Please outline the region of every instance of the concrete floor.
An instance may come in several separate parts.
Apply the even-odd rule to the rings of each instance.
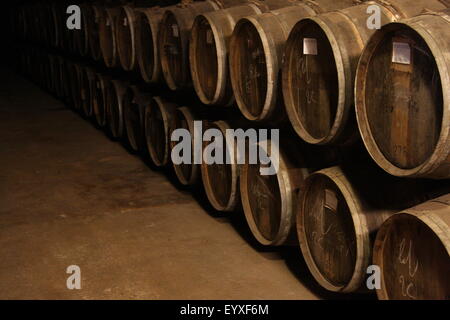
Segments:
[[[89,123],[28,81],[3,69],[0,90],[0,299],[293,299],[348,298],[352,296],[329,294],[318,288],[308,272],[297,248],[265,249],[254,242],[241,215],[227,216],[212,212],[204,200],[196,201],[191,193],[178,189],[162,173],[151,170],[140,158],[127,152],[120,144],[112,141]],[[81,269],[82,290],[67,290],[66,285],[66,267],[77,264]]]

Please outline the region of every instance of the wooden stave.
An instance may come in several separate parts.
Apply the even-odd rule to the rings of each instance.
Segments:
[[[119,61],[121,66],[123,70],[127,71],[131,71],[135,69],[137,65],[137,60],[136,53],[137,55],[136,44],[136,13],[135,8],[129,5],[126,5],[119,8],[118,16],[116,22],[116,28],[117,50]],[[129,34],[129,38],[131,43],[129,48],[127,44],[125,44],[122,37],[124,33]],[[127,23],[127,28],[122,28],[123,24],[124,24],[123,19],[126,19]],[[123,53],[129,49],[130,55]]]
[[[100,47],[104,64],[109,68],[113,68],[117,66],[119,62],[118,59],[117,47],[116,30],[115,30],[117,15],[118,17],[119,7],[112,7],[110,8],[103,8],[102,13],[100,17],[99,28],[99,35]]]
[[[100,46],[100,24],[102,20],[103,8],[97,5],[91,5],[91,9],[87,11],[90,13],[87,19],[90,32],[88,34],[89,50],[91,57],[96,61],[102,60],[102,54]]]
[[[149,103],[152,98],[150,94],[142,92],[139,87],[135,85],[129,86],[124,94],[123,111],[126,133],[128,140],[129,144],[133,151],[137,152],[141,151],[144,147],[144,111],[146,107]],[[131,112],[136,112],[136,110],[130,110],[135,107],[139,108],[137,109],[138,116],[138,123],[135,123]]]
[[[123,138],[125,131],[123,112],[123,98],[125,91],[127,87],[127,83],[121,80],[113,79],[110,86],[106,89],[107,113],[106,111],[108,133],[110,134],[113,139],[119,139]]]
[[[383,258],[384,246],[386,239],[389,234],[390,227],[394,224],[402,223],[405,218],[414,219],[420,224],[424,224],[428,228],[436,235],[443,245],[447,252],[450,258],[450,194],[431,200],[412,208],[401,211],[385,221],[378,231],[375,241],[373,252],[373,263],[381,268],[382,272],[381,279],[381,288],[376,291],[379,300],[385,300],[398,299],[392,297],[392,293],[387,291],[385,281],[383,274],[384,259]],[[448,299],[448,297],[444,297],[425,297],[425,299]]]
[[[145,110],[145,126],[145,136],[147,148],[151,159],[157,167],[164,167],[170,164],[171,160],[170,147],[170,134],[175,125],[175,121],[174,117],[177,106],[172,103],[167,101],[160,97],[153,97],[150,103]],[[151,108],[155,108],[156,106],[161,114],[163,122],[164,138],[165,138],[164,145],[164,149],[162,157],[158,155],[149,137],[149,130],[151,130]]]
[[[167,85],[173,91],[191,86],[191,81],[189,67],[189,58],[188,45],[191,28],[196,16],[209,11],[219,10],[221,8],[216,1],[208,0],[205,1],[189,3],[185,5],[177,5],[166,9],[161,20],[158,32],[158,49],[160,56],[160,61],[162,74]],[[171,33],[168,23],[169,20],[175,20],[176,24],[171,24],[170,26],[176,25],[178,36],[179,54],[181,58],[177,59],[180,65],[180,74],[176,76],[170,68],[166,51],[167,51],[165,42],[167,34]]]
[[[159,58],[159,52],[157,42],[159,26],[163,13],[162,9],[158,7],[143,9],[137,10],[138,18],[136,34],[136,43],[137,59],[141,76],[145,82],[152,83],[156,83],[162,81],[162,73]],[[147,70],[145,60],[144,52],[142,43],[142,28],[143,20],[146,20],[146,24],[150,27],[150,32],[152,36],[153,58],[151,70]]]
[[[101,128],[107,128],[107,96],[106,92],[107,88],[111,85],[111,78],[104,74],[96,72],[95,77],[95,89],[94,93],[92,97],[93,101],[93,111],[96,124]]]
[[[444,96],[444,112],[442,122],[442,131],[438,143],[432,156],[424,163],[416,168],[408,169],[403,169],[394,165],[386,158],[378,147],[369,128],[369,123],[366,115],[364,97],[365,71],[371,55],[371,51],[381,39],[383,30],[390,28],[391,26],[402,25],[411,28],[419,34],[426,42],[434,56],[439,69],[444,71],[441,74],[441,82],[443,88],[450,87],[450,80],[448,75],[450,68],[450,61],[446,61],[442,56],[442,50],[450,51],[450,48],[445,46],[445,40],[440,43],[442,39],[434,37],[429,31],[431,26],[426,27],[420,26],[420,19],[425,16],[431,17],[442,16],[444,21],[449,21],[448,14],[442,13],[433,13],[416,17],[387,25],[374,35],[366,47],[362,55],[358,65],[355,83],[355,103],[356,115],[359,131],[362,137],[367,150],[376,163],[384,170],[393,175],[401,177],[427,178],[436,179],[450,179],[450,112],[449,108],[450,104],[450,95],[448,91],[443,90]]]

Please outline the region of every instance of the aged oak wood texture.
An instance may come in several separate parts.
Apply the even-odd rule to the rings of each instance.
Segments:
[[[374,236],[384,221],[397,212],[432,198],[440,196],[449,192],[449,183],[435,182],[431,180],[409,180],[393,177],[376,168],[366,168],[357,164],[351,164],[344,168],[334,167],[316,172],[309,176],[306,181],[297,216],[297,232],[301,250],[309,269],[318,283],[327,290],[339,292],[351,292],[363,289],[367,275],[367,267],[372,264],[372,252]]]
[[[136,16],[137,14],[134,7],[129,5],[124,6],[120,7],[117,20],[116,21],[116,31],[117,47],[120,64],[122,68],[126,71],[134,70],[137,65],[136,38]]]
[[[333,1],[329,0],[318,0],[293,3],[293,6],[271,11],[266,13],[246,17],[240,20],[236,25],[230,41],[230,54],[229,58],[231,82],[236,101],[243,115],[250,120],[257,121],[273,120],[275,118],[283,120],[285,116],[285,112],[281,97],[280,80],[279,76],[281,68],[285,43],[292,28],[300,19],[312,16],[324,12],[348,7],[353,5],[356,1],[350,0]]]
[[[404,300],[450,300],[450,278],[448,274],[450,267],[450,194],[443,196],[406,210],[393,216],[382,225],[377,235],[374,248],[373,263],[380,266],[382,274],[381,281],[381,289],[377,290],[378,299]]]
[[[217,144],[222,152],[222,164],[217,163],[209,164],[203,159],[201,166],[201,172],[203,184],[209,201],[216,210],[224,212],[229,212],[237,210],[240,205],[239,187],[238,185],[240,170],[237,161],[238,157],[237,150],[237,146],[226,140],[226,130],[231,128],[229,123],[221,120],[210,123],[205,123],[205,129],[215,129],[220,131],[223,137],[222,141],[208,141],[203,141],[203,151],[212,143]],[[226,160],[227,158],[231,159],[232,154],[235,160],[228,164]]]
[[[149,105],[152,98],[150,94],[140,89],[140,86],[134,85],[129,85],[126,90],[123,97],[123,110],[125,126],[129,144],[132,150],[136,152],[143,151],[145,144],[145,133],[144,129],[145,117],[145,108]]]
[[[297,1],[291,0],[282,0],[250,1],[243,1],[242,5],[216,11],[208,12],[197,16],[192,27],[189,50],[189,54],[191,74],[195,91],[203,103],[209,105],[231,105],[234,101],[228,69],[229,41],[237,21],[246,16],[254,15],[288,6]]]
[[[425,177],[441,179],[450,178],[450,46],[448,39],[448,32],[450,24],[449,10],[439,13],[431,13],[385,26],[372,37],[362,55],[358,68],[356,80],[356,111],[359,129],[367,149],[375,161],[385,170],[391,174],[404,177]],[[398,60],[395,47],[403,47],[406,60]]]
[[[357,128],[354,113],[354,83],[357,64],[365,45],[376,30],[367,26],[370,9],[375,3],[380,11],[380,25],[420,14],[426,8],[434,10],[445,9],[444,4],[438,0],[388,0],[390,1],[370,2],[337,11],[321,14],[298,22],[291,32],[286,45],[283,71],[283,94],[287,112],[290,120],[299,136],[307,142],[312,144],[351,143],[357,135]]]

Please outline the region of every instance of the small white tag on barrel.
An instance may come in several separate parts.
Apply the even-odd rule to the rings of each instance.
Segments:
[[[409,65],[411,64],[411,48],[409,44],[405,42],[393,42],[393,46],[392,61],[394,63]]]
[[[106,21],[106,26],[110,26],[110,21],[108,18]]]
[[[128,21],[126,17],[123,19],[123,26],[127,26],[128,25]]]
[[[304,38],[303,41],[303,54],[306,55],[317,55],[318,53],[317,43],[317,39],[311,38]]]
[[[179,37],[179,32],[178,25],[174,24],[170,27],[172,27],[172,32],[174,37]]]

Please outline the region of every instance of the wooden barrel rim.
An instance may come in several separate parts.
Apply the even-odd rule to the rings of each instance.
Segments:
[[[303,195],[301,199],[301,203],[298,208],[297,221],[297,234],[301,250],[308,268],[318,283],[323,287],[330,291],[337,292],[352,292],[359,289],[366,276],[365,267],[370,264],[371,254],[371,248],[363,245],[370,242],[368,227],[367,222],[364,216],[358,214],[361,210],[361,205],[359,202],[358,197],[354,192],[348,182],[342,178],[342,171],[337,167],[318,171],[306,179]],[[335,285],[322,274],[314,259],[310,250],[308,241],[306,235],[303,212],[309,188],[314,180],[319,175],[324,176],[334,183],[344,198],[348,206],[354,226],[356,243],[356,259],[352,277],[347,285]]]
[[[382,271],[384,268],[384,261],[383,256],[385,240],[388,234],[390,228],[397,220],[401,220],[404,217],[412,218],[418,220],[416,221],[429,229],[437,236],[450,256],[450,235],[442,231],[448,228],[447,224],[439,217],[436,216],[432,213],[423,214],[414,212],[414,208],[403,210],[403,211],[394,215],[385,221],[378,231],[377,234],[374,245],[373,254],[373,264],[378,265]],[[380,300],[390,300],[389,293],[382,289],[387,287],[384,278],[382,275],[381,280],[381,289],[376,291],[377,295]],[[436,200],[432,200],[424,204],[435,201]]]
[[[234,210],[236,206],[237,192],[237,186],[239,174],[239,168],[235,160],[233,164],[230,164],[231,168],[231,186],[230,197],[228,200],[226,205],[221,204],[215,195],[214,189],[215,187],[212,183],[209,174],[208,169],[208,165],[202,160],[201,168],[201,172],[203,184],[209,201],[214,208],[218,211],[225,212],[229,212]],[[232,129],[227,122],[221,120],[213,123],[224,135],[227,129]],[[223,142],[227,143],[227,148],[231,148],[231,146],[226,140]],[[235,151],[235,159],[237,159],[236,150]]]
[[[84,115],[87,117],[91,117],[92,115],[92,106],[91,101],[92,87],[92,83],[93,79],[92,75],[93,71],[88,67],[86,66],[81,69],[80,77],[80,81],[82,85],[80,89],[84,91],[84,98],[82,95],[82,103]]]
[[[277,234],[274,239],[267,239],[261,232],[255,222],[253,217],[249,194],[249,187],[247,182],[248,178],[248,170],[249,164],[247,163],[241,166],[240,179],[241,198],[245,217],[249,227],[257,241],[266,246],[273,245],[280,245],[284,243],[288,237],[291,226],[287,223],[289,219],[285,219],[282,217],[293,216],[294,212],[292,212],[294,198],[293,195],[294,188],[291,184],[288,173],[288,168],[285,159],[281,150],[279,150],[279,169],[277,173],[277,179],[281,198],[280,223]],[[267,149],[262,149],[267,152]]]
[[[135,67],[136,59],[136,53],[135,42],[136,44],[135,35],[135,13],[133,8],[129,6],[122,6],[119,13],[118,18],[116,22],[117,46],[119,58],[122,68],[126,71],[131,71]],[[127,47],[122,41],[123,32],[125,33],[129,33],[130,43],[130,47],[129,51],[130,55],[128,58],[124,51],[128,51]],[[121,20],[126,18],[128,27],[124,30],[120,25],[124,22]]]
[[[390,30],[398,27],[411,29],[421,36],[432,52],[439,70],[442,86],[444,88],[450,88],[450,72],[443,58],[443,54],[438,45],[431,34],[425,29],[416,24],[412,26],[406,22],[394,22],[385,26],[373,35],[362,54],[357,68],[355,84],[355,96],[356,116],[360,133],[367,150],[378,165],[387,172],[393,175],[401,177],[410,177],[408,176],[420,177],[425,175],[436,167],[437,160],[447,157],[450,149],[450,108],[444,106],[450,106],[450,92],[443,90],[443,112],[440,136],[433,153],[426,162],[412,169],[402,169],[392,164],[383,154],[379,148],[372,134],[368,120],[365,101],[365,85],[366,81],[365,77],[367,70],[368,64],[371,59],[374,50],[382,40],[385,34]]]
[[[153,97],[148,107],[145,111],[145,133],[150,127],[149,119],[151,118],[151,109],[157,107],[161,114],[163,122],[164,128],[165,137],[167,138],[171,130],[171,121],[169,112],[173,110],[167,110],[164,106],[165,102],[159,97]],[[159,167],[167,165],[169,163],[170,155],[170,142],[166,139],[168,141],[164,141],[164,153],[163,158],[164,159],[160,160],[156,151],[153,145],[147,138],[147,132],[146,135],[146,141],[149,153],[155,165]]]
[[[278,55],[263,27],[255,16],[249,16],[240,20],[239,20],[234,29],[233,34],[230,40],[230,54],[229,63],[230,65],[229,70],[231,78],[231,82],[235,98],[239,108],[243,115],[248,119],[254,121],[260,121],[268,118],[273,111],[272,105],[273,105],[276,99],[277,88],[278,86],[275,80],[277,76],[273,72],[277,73],[278,60],[277,59]],[[240,51],[232,48],[237,48],[238,34],[242,28],[247,25],[252,27],[257,33],[261,42],[266,62],[264,67],[266,70],[267,77],[265,80],[267,84],[267,88],[261,111],[259,115],[254,115],[248,111],[248,107],[244,101],[242,93],[236,79],[240,79],[241,75],[234,67],[235,55],[240,54]]]
[[[132,104],[139,105],[136,100],[137,100],[137,95],[140,94],[138,88],[134,86],[130,86],[125,89],[123,95],[123,109],[124,125],[129,144],[134,151],[138,151],[140,146],[139,146],[137,134],[136,129],[133,125],[134,124],[131,118],[131,108]],[[139,122],[142,123],[142,121]]]
[[[91,25],[90,24],[89,41],[89,45],[91,54],[93,59],[97,61],[102,58],[102,54],[100,44],[100,25],[102,18],[102,12],[100,7],[92,4],[92,16],[90,21]],[[95,32],[92,30],[96,30]]]
[[[189,55],[191,74],[193,82],[194,88],[199,98],[203,103],[208,105],[213,104],[218,100],[221,93],[224,89],[226,84],[223,74],[227,72],[226,55],[220,54],[221,53],[226,52],[226,45],[225,40],[222,35],[217,29],[217,27],[214,22],[207,13],[202,15],[197,16],[194,22],[192,29],[189,49],[190,51]],[[196,40],[198,35],[196,31],[199,26],[206,22],[212,32],[213,40],[216,49],[217,77],[215,80],[215,91],[213,97],[209,98],[204,89],[203,84],[200,79],[198,71],[199,67],[197,59],[201,58],[201,52],[197,52]]]
[[[191,170],[189,179],[186,178],[179,165],[173,164],[174,171],[178,179],[182,185],[190,185],[194,184],[197,179],[198,174],[199,166],[195,164],[190,165]],[[193,136],[194,128],[194,117],[190,111],[188,107],[181,107],[176,110],[185,118],[187,124],[192,137]],[[192,139],[192,151],[194,147],[194,142]]]
[[[338,89],[338,98],[336,112],[332,125],[327,135],[320,138],[316,138],[308,132],[297,113],[298,107],[295,103],[291,93],[288,88],[292,78],[292,74],[288,62],[288,57],[285,58],[285,62],[282,74],[284,99],[287,113],[292,125],[299,136],[305,141],[311,144],[327,144],[332,143],[344,128],[341,124],[346,122],[349,115],[345,108],[346,97],[351,97],[353,86],[351,82],[351,70],[345,66],[350,66],[349,62],[344,61],[345,55],[342,55],[340,46],[334,33],[327,23],[320,18],[319,15],[314,17],[306,18],[299,21],[294,27],[286,43],[286,54],[290,56],[290,53],[296,46],[291,39],[298,38],[297,34],[303,27],[309,23],[314,23],[323,31],[332,49],[337,73],[338,81],[337,85]]]
[[[156,82],[160,79],[161,69],[159,60],[158,35],[158,31],[157,26],[159,26],[159,23],[154,24],[153,19],[159,19],[152,15],[148,11],[142,10],[144,11],[138,11],[137,22],[136,42],[137,50],[137,57],[140,69],[141,75],[146,82],[150,82],[152,83]],[[151,37],[152,49],[152,55],[153,59],[148,63],[145,62],[149,55],[144,48],[146,47],[142,44],[143,38],[143,28],[149,28],[150,32],[146,35]]]

